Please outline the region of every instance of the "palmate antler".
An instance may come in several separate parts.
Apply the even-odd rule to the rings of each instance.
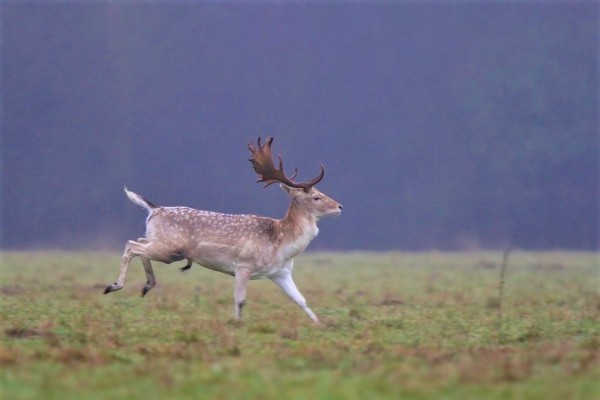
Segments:
[[[292,177],[289,178],[284,174],[282,157],[278,154],[279,163],[279,167],[275,169],[271,151],[271,145],[273,141],[273,137],[267,137],[265,144],[261,146],[261,138],[259,137],[257,142],[258,148],[251,142],[248,146],[252,156],[249,160],[252,163],[252,167],[259,176],[258,182],[265,182],[267,187],[274,183],[279,182],[291,187],[300,188],[307,192],[314,186],[322,180],[324,175],[324,168],[322,164],[320,166],[320,172],[316,177],[309,181],[305,182],[295,182],[293,181],[297,174],[297,169]]]

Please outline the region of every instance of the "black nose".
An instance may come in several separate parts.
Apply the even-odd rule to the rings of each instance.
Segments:
[[[343,206],[341,205],[338,206],[338,207],[341,212],[343,210]]]

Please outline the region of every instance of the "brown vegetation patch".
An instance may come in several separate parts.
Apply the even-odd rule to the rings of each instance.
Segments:
[[[479,260],[475,265],[476,268],[487,270],[492,270],[496,268],[498,264],[495,262],[483,259],[481,260]]]
[[[33,329],[23,328],[10,328],[5,330],[5,333],[8,337],[20,339],[33,337],[37,337],[44,336],[44,333],[41,332]]]
[[[22,286],[18,285],[4,285],[0,287],[0,293],[4,295],[19,295],[25,292],[25,290]]]
[[[16,352],[14,350],[1,347],[0,348],[0,365],[3,365],[1,366],[16,364],[18,359]]]
[[[294,328],[284,328],[280,330],[279,335],[281,338],[291,340],[297,340],[299,336],[298,334],[298,330]]]
[[[552,263],[538,262],[532,266],[532,269],[538,271],[562,271],[566,269],[566,268],[563,264],[556,262]]]
[[[404,305],[405,301],[403,299],[390,297],[386,297],[378,303],[378,305],[383,306],[393,306]]]
[[[42,338],[46,339],[47,344],[51,347],[56,347],[60,346],[60,342],[57,336],[53,332],[46,330],[29,329],[29,328],[16,327],[7,329],[4,332],[7,337],[15,339]]]
[[[107,361],[106,357],[97,352],[92,351],[88,349],[66,348],[65,349],[61,349],[53,354],[53,360],[62,363],[72,364],[75,363],[83,363],[91,365],[104,365]]]

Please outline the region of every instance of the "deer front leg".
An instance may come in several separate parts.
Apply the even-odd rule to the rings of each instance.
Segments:
[[[234,316],[236,320],[240,320],[242,313],[242,309],[245,303],[247,289],[247,285],[250,277],[250,271],[246,269],[237,269],[235,273],[234,303]]]
[[[320,322],[318,318],[311,309],[307,306],[307,302],[303,296],[297,288],[292,278],[291,271],[271,278],[271,280],[275,283],[299,306],[300,306],[303,310],[313,322],[319,324]]]

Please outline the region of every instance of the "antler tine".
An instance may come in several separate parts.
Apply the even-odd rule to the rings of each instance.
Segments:
[[[271,146],[273,138],[268,136],[263,146],[261,142],[263,138],[259,137],[257,141],[257,148],[252,142],[248,146],[252,156],[250,160],[255,171],[259,176],[257,183],[262,182],[266,182],[265,188],[276,182],[281,182],[291,186],[293,184],[292,179],[286,177],[283,168],[283,162],[281,156],[278,156],[279,160],[279,168],[275,168],[273,161],[271,150]]]
[[[321,162],[320,167],[320,171],[318,175],[316,177],[309,181],[305,183],[308,189],[309,188],[314,186],[318,183],[323,179],[325,171],[324,170],[324,166]]]
[[[323,179],[324,173],[324,168],[321,163],[319,175],[307,182],[295,182],[293,181],[297,174],[297,168],[290,179],[284,174],[283,160],[281,155],[277,155],[279,163],[278,168],[275,167],[271,151],[271,145],[273,141],[273,137],[267,137],[263,146],[261,143],[261,136],[257,141],[258,148],[253,143],[249,143],[248,147],[251,153],[250,161],[254,170],[259,176],[257,182],[266,182],[265,188],[276,182],[280,182],[288,186],[296,188],[301,188],[307,191]]]
[[[279,154],[277,154],[277,155],[279,162],[279,166],[278,170],[282,172],[283,174],[283,163],[282,156]],[[296,168],[294,168],[294,173],[291,177],[287,178],[288,180],[293,182],[298,173],[298,169]]]

